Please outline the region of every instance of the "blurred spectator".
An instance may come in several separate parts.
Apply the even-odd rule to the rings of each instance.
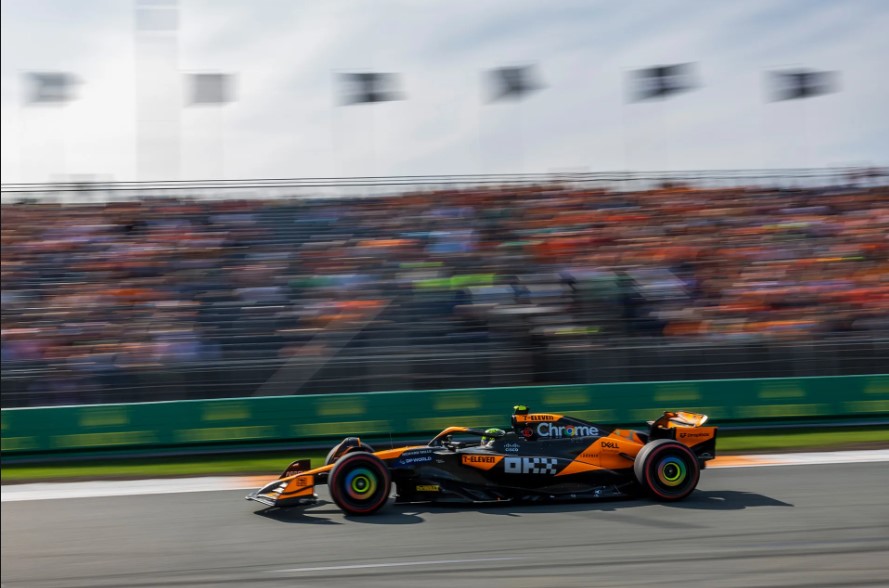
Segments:
[[[367,199],[291,201],[193,201],[186,198],[88,205],[34,204],[2,206],[2,356],[4,376],[18,369],[48,369],[53,374],[35,383],[30,393],[50,402],[70,402],[123,382],[133,370],[237,361],[264,361],[329,354],[343,345],[368,344],[353,338],[373,321],[408,332],[423,323],[425,335],[441,341],[470,341],[486,332],[501,344],[545,348],[553,337],[595,336],[597,346],[630,337],[725,340],[754,336],[788,340],[840,332],[886,332],[889,313],[889,189],[873,187],[823,190],[695,189],[678,185],[638,192],[612,192],[547,185],[440,191]]]

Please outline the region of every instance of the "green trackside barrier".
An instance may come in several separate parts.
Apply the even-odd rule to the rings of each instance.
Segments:
[[[664,410],[684,409],[707,413],[716,424],[815,418],[829,421],[855,417],[889,418],[889,375],[598,384],[354,394],[315,395],[38,408],[7,409],[2,411],[2,454],[7,455],[109,449],[139,449],[262,442],[327,440],[353,435],[372,437],[433,433],[453,424],[480,427],[508,425],[513,404],[527,404],[532,410],[568,413],[600,423],[634,423],[658,417]]]

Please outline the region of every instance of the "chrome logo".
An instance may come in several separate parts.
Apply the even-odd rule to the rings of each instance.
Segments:
[[[592,426],[578,425],[566,425],[562,426],[553,424],[548,422],[544,422],[537,425],[537,434],[542,437],[563,437],[586,436],[598,436],[599,432],[597,428]]]

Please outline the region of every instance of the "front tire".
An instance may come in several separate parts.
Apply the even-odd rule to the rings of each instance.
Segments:
[[[391,486],[391,477],[385,463],[374,455],[363,452],[355,452],[344,455],[337,460],[330,473],[328,484],[333,501],[347,514],[360,516],[372,514],[384,506],[389,497]]]
[[[694,491],[699,481],[700,469],[697,457],[686,445],[667,439],[660,439],[647,444],[636,457],[634,472],[637,480],[644,490],[656,500],[665,501],[676,501],[684,499]]]

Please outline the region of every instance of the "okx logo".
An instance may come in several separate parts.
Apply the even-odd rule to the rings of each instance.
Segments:
[[[557,462],[556,458],[539,457],[527,457],[523,458],[517,457],[506,457],[504,460],[504,468],[506,473],[515,474],[536,474],[555,475],[557,472],[556,466]]]

